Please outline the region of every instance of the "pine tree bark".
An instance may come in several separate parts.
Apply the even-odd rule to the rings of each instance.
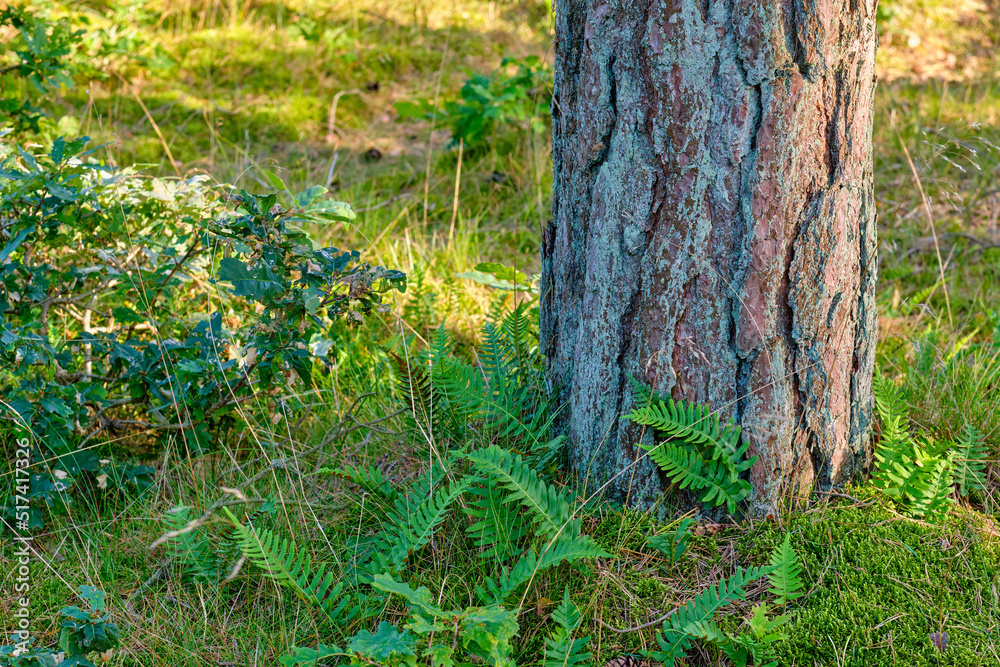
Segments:
[[[740,423],[757,461],[751,471],[756,513],[778,512],[783,499],[844,483],[864,462],[872,411],[871,385],[877,328],[874,294],[877,267],[871,136],[874,92],[875,0],[719,0],[609,1],[560,0],[557,8],[553,116],[554,217],[543,237],[542,342],[551,378],[559,389],[574,468],[590,493],[605,485],[608,497],[643,506],[664,491],[664,478],[637,446],[642,429],[619,418],[632,408],[629,374],[676,398],[705,403]]]

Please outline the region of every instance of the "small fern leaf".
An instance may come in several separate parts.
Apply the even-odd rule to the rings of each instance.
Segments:
[[[441,489],[413,510],[397,530],[391,530],[388,538],[391,545],[391,551],[387,561],[396,568],[400,568],[410,555],[429,543],[441,522],[446,518],[451,506],[466,490],[472,482],[473,478],[464,478]]]
[[[972,424],[966,424],[961,439],[956,443],[955,448],[956,453],[955,482],[958,494],[963,497],[967,497],[971,492],[985,490],[987,482],[985,470],[988,451],[978,430]]]
[[[907,501],[909,512],[914,516],[925,518],[934,518],[946,512],[951,502],[951,495],[954,490],[954,464],[950,457],[928,455],[925,450],[918,447],[914,463],[913,474],[910,475],[904,494]]]
[[[275,582],[291,589],[303,600],[320,608],[331,622],[341,621],[348,599],[344,592],[343,582],[336,581],[332,571],[326,571],[323,566],[313,569],[309,555],[304,551],[298,551],[294,545],[286,539],[282,539],[270,531],[263,529],[253,530],[241,524],[227,508],[222,508],[242,542],[242,550],[248,560],[266,573]]]
[[[538,573],[558,565],[564,561],[572,564],[582,560],[610,556],[607,552],[593,541],[590,536],[579,535],[563,538],[544,549],[540,557],[534,550],[528,550],[509,571],[501,567],[501,575],[495,580],[488,577],[485,588],[477,589],[481,600],[490,603],[501,604],[522,585],[528,582]]]
[[[507,493],[502,489],[489,484],[472,486],[471,493],[477,497],[468,503],[465,513],[476,521],[465,529],[480,551],[480,558],[506,563],[519,552],[518,544],[527,534],[526,522],[518,507],[504,501]]]
[[[876,407],[881,423],[881,437],[875,451],[876,469],[873,478],[873,484],[895,500],[902,500],[911,477],[915,474],[913,464],[915,444],[909,434],[909,422],[905,405],[896,386],[884,378],[878,369],[873,381]]]
[[[714,626],[714,617],[717,611],[735,601],[745,599],[745,588],[747,584],[769,574],[772,568],[759,568],[739,569],[730,577],[709,586],[688,602],[676,610],[663,624],[663,630],[656,633],[656,640],[661,650],[648,653],[651,657],[664,663],[665,667],[672,667],[676,660],[682,659],[691,645],[692,640],[718,630]]]
[[[731,422],[722,427],[718,414],[713,412],[705,405],[688,404],[684,401],[675,401],[669,398],[665,401],[659,401],[646,406],[637,406],[626,418],[639,424],[651,426],[667,438],[681,441],[699,448],[707,457],[716,458],[735,463],[738,458],[740,435],[740,427]]]
[[[196,581],[207,582],[216,582],[219,577],[219,570],[216,566],[209,542],[200,528],[184,530],[192,519],[190,506],[178,506],[164,513],[162,519],[167,529],[177,534],[169,543],[176,563],[182,568],[185,575]]]
[[[543,667],[572,667],[588,664],[593,654],[584,651],[590,637],[574,638],[574,634],[581,624],[582,620],[579,609],[569,598],[569,586],[565,586],[563,601],[552,614],[552,618],[559,626],[545,642]]]
[[[873,379],[873,390],[876,410],[883,424],[895,421],[909,422],[909,411],[901,390],[897,385],[883,375],[880,368],[876,367]]]
[[[569,501],[553,486],[547,484],[539,478],[535,470],[525,464],[520,456],[494,446],[471,452],[467,457],[481,473],[502,485],[509,493],[503,502],[519,502],[529,513],[529,520],[537,525],[537,533],[550,539],[557,539],[562,535],[577,535],[580,531],[580,519],[573,519]]]
[[[640,443],[640,447],[648,452],[651,459],[662,469],[669,479],[683,489],[690,488],[694,491],[702,491],[700,501],[716,505],[725,504],[730,513],[735,512],[736,505],[750,493],[751,487],[747,480],[733,479],[729,470],[717,465],[710,465],[699,452],[668,442],[650,446]]]
[[[775,604],[784,605],[788,602],[799,598],[802,594],[800,590],[802,586],[800,575],[801,570],[797,555],[791,546],[790,534],[786,534],[782,543],[772,554],[770,558],[770,565],[773,569],[769,575],[770,587],[769,592],[776,597]]]

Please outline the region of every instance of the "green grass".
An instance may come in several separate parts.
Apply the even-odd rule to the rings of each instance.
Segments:
[[[393,103],[418,97],[454,97],[468,69],[490,72],[507,53],[547,55],[549,22],[542,2],[391,3],[364,1],[137,2],[133,12],[107,3],[74,3],[103,25],[108,10],[150,45],[159,44],[173,64],[165,70],[114,61],[110,79],[80,84],[57,100],[63,123],[106,143],[119,164],[147,163],[151,174],[173,176],[165,144],[184,175],[202,172],[249,189],[267,190],[264,168],[278,173],[293,190],[326,182],[336,155],[331,190],[359,212],[357,224],[310,229],[318,238],[410,275],[409,293],[392,304],[404,315],[402,325],[388,315],[337,329],[338,363],[299,399],[305,407],[291,424],[250,423],[233,449],[190,462],[172,450],[156,455],[158,485],[144,500],[81,496],[40,535],[32,591],[38,643],[56,645],[56,615],[83,582],[105,589],[124,638],[110,665],[271,664],[293,644],[341,643],[361,626],[330,627],[292,596],[245,569],[219,588],[186,580],[179,571],[141,587],[169,558],[169,547],[148,548],[163,532],[162,513],[182,503],[203,510],[278,457],[293,457],[303,473],[333,463],[380,465],[400,483],[418,473],[432,454],[427,442],[396,419],[332,442],[323,454],[298,455],[320,442],[359,394],[375,389],[356,418],[377,419],[393,411],[388,351],[426,340],[442,321],[468,353],[497,297],[491,290],[454,277],[487,259],[515,265],[527,274],[538,270],[539,230],[548,218],[551,184],[548,140],[519,127],[502,128],[487,151],[464,154],[459,180],[458,157],[442,127],[396,120]],[[782,524],[756,523],[695,536],[678,564],[670,564],[645,546],[646,535],[666,529],[648,515],[599,506],[589,511],[583,527],[615,556],[578,571],[564,566],[535,580],[520,611],[520,658],[536,657],[565,584],[585,615],[584,633],[601,660],[653,646],[654,628],[621,635],[593,620],[621,628],[647,623],[742,564],[762,564],[787,529],[802,560],[809,594],[787,607],[793,616],[782,665],[998,665],[1000,546],[995,520],[999,465],[992,463],[992,488],[976,500],[979,511],[959,508],[943,528],[908,520],[863,490],[789,514]],[[978,426],[1000,459],[1000,366],[988,313],[1000,309],[1000,152],[1000,85],[988,77],[951,81],[898,78],[917,58],[906,40],[941,3],[888,4],[898,12],[883,32],[882,68],[891,76],[877,87],[874,144],[880,232],[880,364],[905,387],[915,423],[943,438],[954,437],[967,421]],[[317,560],[341,564],[349,555],[349,538],[375,527],[369,501],[338,481],[274,472],[243,490],[252,497],[278,497],[287,503],[267,527],[296,539]],[[410,584],[427,586],[446,608],[469,606],[485,566],[453,537],[464,527],[454,522],[408,569]],[[0,545],[0,618],[12,608],[12,544]],[[966,61],[993,32],[963,24],[953,46]],[[117,442],[101,450],[150,459],[135,443]],[[334,134],[327,137],[331,101],[338,92],[356,90],[339,98]],[[949,651],[937,654],[928,634],[948,631]],[[403,608],[397,599],[378,618],[399,622]],[[952,48],[936,35],[921,33],[936,50]],[[158,137],[136,97],[141,99],[164,137]],[[734,607],[730,630],[751,605]],[[370,147],[382,152],[379,162],[364,158]],[[204,529],[217,536],[224,527],[215,520]],[[916,181],[929,199],[930,220]]]

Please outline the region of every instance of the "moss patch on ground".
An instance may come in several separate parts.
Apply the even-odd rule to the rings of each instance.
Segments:
[[[786,527],[803,566],[807,594],[789,608],[793,619],[787,629],[790,636],[779,649],[780,665],[826,665],[875,667],[885,665],[946,665],[965,666],[1000,665],[1000,539],[993,524],[977,513],[958,511],[941,527],[905,519],[877,498],[867,497],[859,504],[836,503],[789,515]],[[759,524],[749,531],[739,550],[749,560],[760,563],[783,538],[783,528],[775,524]],[[941,652],[931,639],[933,634],[948,634],[947,647]]]

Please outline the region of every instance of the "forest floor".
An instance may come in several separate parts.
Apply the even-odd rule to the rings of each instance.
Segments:
[[[76,603],[75,589],[85,583],[105,590],[123,638],[108,665],[271,665],[293,645],[340,644],[362,627],[361,620],[330,629],[286,590],[243,572],[220,594],[219,584],[194,580],[167,566],[182,559],[169,543],[151,548],[167,527],[163,517],[172,507],[187,506],[197,516],[276,453],[312,452],[298,466],[312,472],[326,465],[376,466],[394,481],[415,478],[434,450],[399,419],[389,433],[345,434],[318,458],[312,448],[343,421],[353,399],[392,383],[392,350],[428,344],[442,325],[454,336],[458,354],[467,356],[479,346],[482,328],[508,299],[488,286],[457,276],[494,261],[531,275],[539,270],[540,234],[551,204],[551,158],[546,105],[530,90],[523,117],[495,126],[476,145],[455,147],[447,123],[400,117],[398,103],[426,100],[433,108],[458,99],[471,75],[496,73],[505,57],[551,59],[552,18],[544,2],[279,0],[273,1],[137,0],[127,3],[73,2],[70,10],[98,27],[117,25],[148,64],[108,57],[104,80],[80,81],[53,101],[60,133],[89,135],[118,165],[142,164],[146,174],[166,178],[207,174],[213,183],[270,192],[269,171],[296,193],[318,184],[355,208],[357,221],[309,230],[318,242],[359,251],[367,261],[406,272],[410,285],[388,314],[341,331],[331,373],[309,392],[303,418],[289,425],[257,424],[225,450],[195,460],[118,442],[105,450],[157,466],[155,491],[139,498],[77,502],[35,538],[43,564],[32,589],[38,644],[57,644],[59,608]],[[777,651],[781,665],[1000,665],[1000,186],[1000,70],[996,61],[1000,24],[993,7],[968,0],[883,1],[874,136],[876,192],[880,238],[879,365],[902,389],[915,431],[957,441],[967,424],[977,427],[989,449],[984,490],[955,502],[945,521],[912,519],[864,481],[772,521],[698,523],[684,557],[675,562],[647,546],[647,537],[676,529],[680,516],[660,524],[650,514],[588,504],[582,525],[612,557],[539,575],[520,600],[516,658],[525,665],[538,657],[565,584],[582,612],[594,664],[654,647],[658,623],[625,633],[614,630],[645,625],[740,566],[762,565],[788,532],[802,564],[805,595],[783,609],[792,617]],[[337,562],[356,545],[369,511],[344,481],[315,482],[303,477],[259,477],[242,492],[280,500],[269,525],[321,562]],[[443,532],[416,561],[408,579],[459,609],[471,604],[485,567]],[[14,608],[13,544],[0,547],[0,620]],[[397,405],[387,389],[359,407],[360,421],[392,414]],[[687,664],[729,664],[716,648],[698,647]],[[396,602],[383,607],[377,620],[401,621],[404,607]],[[751,607],[744,603],[721,625],[731,631]],[[947,649],[934,638],[948,632]],[[323,508],[302,505],[322,498]]]

